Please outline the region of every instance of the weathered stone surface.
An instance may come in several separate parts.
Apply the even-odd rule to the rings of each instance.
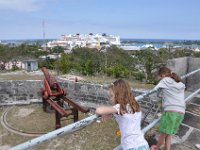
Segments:
[[[1,81],[0,84],[0,104],[4,104],[9,103],[7,104],[19,101],[28,101],[33,99],[37,99],[39,100],[41,99],[40,90],[41,89],[43,85],[42,81]]]
[[[172,144],[171,150],[191,150],[191,147],[186,146],[188,145],[178,144],[174,144],[173,146]]]
[[[200,98],[198,97],[194,97],[191,102],[195,104],[196,104],[200,105]]]
[[[184,58],[179,58],[168,60],[167,65],[171,70],[181,76],[188,73],[193,71],[197,69],[199,69],[200,63],[200,58],[186,57],[182,57]],[[183,81],[186,85],[187,90],[193,91],[199,88],[200,86],[200,80],[199,75],[200,77],[200,71],[198,72],[183,80]]]
[[[200,106],[192,104],[188,104],[190,105],[187,105],[187,107],[186,111],[188,111],[200,116]],[[200,117],[199,118],[200,120]]]
[[[188,77],[186,81],[187,89],[187,90],[191,90],[192,91],[196,90],[200,88],[200,77],[199,79],[200,75],[200,71]],[[200,68],[200,58],[198,58],[188,57],[188,65],[187,69],[188,67],[188,72],[190,72]]]
[[[186,113],[184,119],[183,123],[187,124],[188,125],[195,128],[200,129],[200,117],[196,115],[194,115],[190,113]]]
[[[184,57],[180,58],[172,59],[168,60],[167,65],[171,70],[175,72],[179,75],[180,75],[180,76],[185,74],[187,73],[188,65],[188,59],[187,57]]]
[[[189,127],[181,125],[179,128],[179,130],[177,134],[176,135],[180,137],[178,138],[181,138],[186,134],[189,129]]]
[[[190,135],[185,142],[185,144],[191,146],[191,147],[195,147],[195,144],[199,144],[200,142],[200,131],[199,130],[195,130],[195,128],[192,133]]]
[[[16,96],[16,101],[27,100],[27,97],[23,96]]]
[[[13,95],[13,91],[11,90],[12,88],[12,82],[10,81],[6,82],[2,81],[0,83],[0,94],[4,94]]]

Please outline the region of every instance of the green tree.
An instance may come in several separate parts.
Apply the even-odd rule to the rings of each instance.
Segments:
[[[136,52],[135,56],[137,60],[137,65],[139,66],[140,70],[140,71],[144,71],[146,74],[146,81],[150,81],[154,79],[152,71],[154,70],[161,65],[162,65],[161,62],[159,55],[158,56],[157,51],[154,51],[150,49],[144,49],[146,50],[141,50]]]
[[[194,52],[194,57],[200,57],[200,52]]]
[[[75,65],[75,69],[79,70],[80,71],[84,74],[97,73],[102,71],[103,61],[102,62],[103,56],[103,52],[96,50],[98,49],[82,48],[75,48],[74,50],[73,48],[71,55],[73,59],[74,60],[72,60]],[[90,70],[88,73],[88,69]],[[78,63],[80,65],[77,65]]]
[[[106,71],[108,76],[114,76],[115,78],[124,77],[128,77],[130,75],[130,71],[125,67],[120,64],[116,64],[112,66],[111,65],[108,69],[107,67],[107,71]]]
[[[50,50],[52,53],[63,53],[64,51],[64,47],[58,46],[56,46],[54,47]]]
[[[160,48],[158,51],[158,56],[159,54],[158,58],[159,57],[161,62],[163,63],[167,63],[166,62],[170,57],[170,55],[168,49],[164,48]]]
[[[181,50],[177,50],[172,53],[173,57],[176,58],[183,57],[192,56],[193,55],[193,51],[189,49],[185,49]]]
[[[110,46],[112,47],[107,48],[107,51],[105,55],[106,55],[105,58],[106,58],[106,62],[105,66],[109,67],[114,65],[119,64],[130,70],[134,70],[135,69],[135,65],[133,57],[127,53],[122,49],[119,48],[115,46]]]
[[[93,60],[88,59],[85,64],[85,69],[84,69],[87,75],[92,75],[94,72],[94,67],[92,61]]]
[[[70,71],[73,67],[73,65],[71,55],[67,54],[62,54],[60,59],[58,59],[55,63],[55,68],[63,73],[69,73]]]

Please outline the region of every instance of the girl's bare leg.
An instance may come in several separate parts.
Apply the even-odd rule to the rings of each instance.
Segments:
[[[166,150],[170,150],[171,148],[171,135],[167,135],[166,137],[165,146]]]
[[[159,150],[161,146],[165,143],[165,139],[167,135],[165,133],[161,133],[157,144],[157,150]]]

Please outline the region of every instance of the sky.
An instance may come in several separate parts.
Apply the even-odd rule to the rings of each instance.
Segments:
[[[78,33],[82,34],[95,33],[105,33],[114,35],[118,35],[122,38],[147,39],[171,39],[200,40],[200,0],[0,0],[0,40],[9,39],[43,39],[43,31],[45,31],[45,39],[55,38],[58,39],[64,34],[74,34]],[[43,21],[44,23],[44,30],[43,27]]]

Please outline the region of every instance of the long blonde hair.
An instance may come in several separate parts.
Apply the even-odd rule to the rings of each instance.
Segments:
[[[120,104],[120,114],[123,115],[125,113],[127,113],[127,105],[129,104],[130,108],[131,106],[132,112],[133,113],[138,112],[140,111],[140,107],[136,100],[135,99],[135,98],[128,83],[121,79],[119,79],[115,81],[109,88],[109,89],[113,91],[114,95],[114,99],[116,104]]]

